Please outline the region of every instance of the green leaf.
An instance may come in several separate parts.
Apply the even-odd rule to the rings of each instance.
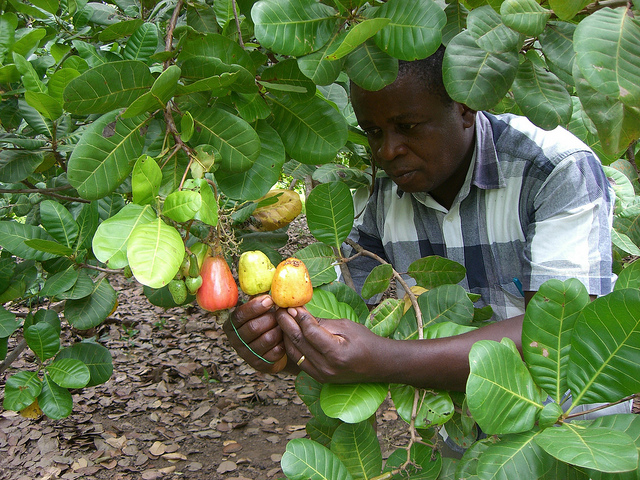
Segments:
[[[67,300],[64,309],[65,318],[78,330],[87,330],[101,324],[113,310],[116,306],[117,298],[117,294],[106,278],[101,278],[95,285],[91,294],[82,298],[75,300]]]
[[[431,390],[417,389],[408,385],[403,385],[393,384],[390,389],[392,399],[398,413],[402,419],[409,423],[411,419],[416,392],[418,393],[417,408],[417,414],[415,420],[415,424],[416,428],[426,428],[433,425],[441,425],[447,422],[453,415],[455,410],[454,405],[448,393]]]
[[[45,200],[40,203],[40,215],[42,225],[53,238],[67,247],[72,247],[78,236],[79,228],[71,213],[60,203],[50,200]]]
[[[307,198],[306,207],[307,221],[312,235],[319,241],[333,247],[339,248],[349,234],[354,220],[354,208],[350,190],[345,184],[337,182],[322,184],[313,189]]]
[[[403,315],[404,301],[391,298],[387,298],[377,305],[367,318],[365,326],[377,335],[384,337],[390,337],[397,327]]]
[[[39,405],[45,415],[54,420],[64,418],[70,415],[73,407],[73,401],[71,393],[65,388],[59,386],[51,380],[49,376],[45,373],[43,381],[43,387],[38,399]]]
[[[332,60],[338,60],[351,52],[361,44],[376,34],[381,29],[387,25],[392,20],[389,18],[370,18],[358,23],[348,30],[347,34],[342,40],[337,48],[331,53],[326,55],[325,59]]]
[[[132,231],[127,244],[127,257],[133,273],[137,281],[153,288],[159,288],[169,283],[178,271],[184,257],[185,249],[181,236],[176,229],[166,224],[159,218],[148,223],[137,225]]]
[[[456,284],[463,280],[466,274],[466,268],[458,262],[439,256],[434,255],[421,258],[411,263],[407,272],[411,277],[415,279],[418,285],[428,289],[447,284]]]
[[[313,287],[329,283],[337,279],[334,262],[335,262],[335,256],[331,248],[321,243],[313,243],[295,253],[295,257],[303,261],[308,269]]]
[[[92,248],[97,259],[113,268],[121,268],[128,264],[127,253],[127,243],[133,230],[139,225],[151,222],[156,219],[155,211],[149,206],[140,206],[136,204],[127,204],[124,208],[117,213],[100,224],[93,238]]]
[[[131,20],[122,20],[115,24],[109,25],[100,32],[98,37],[100,41],[107,42],[130,36],[144,23],[144,19],[133,19]]]
[[[322,386],[322,384],[302,370],[297,376],[295,382],[295,386],[296,392],[308,408],[312,416],[317,417],[326,416],[322,410],[320,404],[320,397]]]
[[[530,374],[523,363],[512,341],[503,338],[503,343],[487,340],[478,341],[472,347],[469,355],[470,373],[466,387],[468,405],[472,415],[482,429],[488,434],[521,433],[533,428],[538,411],[543,408],[542,401],[546,398],[535,384]]]
[[[580,70],[591,87],[603,94],[615,99],[619,99],[626,105],[632,107],[640,107],[640,84],[637,80],[640,76],[640,58],[637,54],[638,37],[640,36],[640,22],[625,6],[616,9],[606,8],[597,11],[580,22],[577,27],[574,36],[574,46],[576,53],[576,62]]]
[[[361,88],[371,91],[377,91],[392,83],[397,78],[398,70],[398,60],[380,49],[372,39],[363,43],[346,57],[345,62],[345,70],[352,81]]]
[[[162,178],[162,172],[155,159],[147,155],[141,155],[137,160],[133,168],[131,180],[132,184],[133,202],[140,205],[143,205],[155,203],[155,198],[158,194]]]
[[[636,469],[638,465],[638,450],[632,438],[627,433],[603,427],[586,427],[566,423],[556,428],[547,428],[535,438],[536,443],[549,454],[562,461],[581,467],[592,468],[599,471],[611,473],[629,471]]]
[[[395,58],[406,60],[414,60],[428,57],[436,51],[441,43],[441,31],[446,23],[446,16],[441,6],[434,2],[407,2],[403,0],[389,0],[374,11],[373,15],[379,18],[390,18],[390,23],[375,35],[375,41],[379,48]]]
[[[544,30],[546,23],[553,12],[544,8],[535,0],[505,0],[500,7],[500,14],[505,25],[520,33],[530,36],[537,36]]]
[[[159,34],[157,26],[153,23],[149,22],[145,22],[136,29],[126,43],[122,53],[122,55],[125,60],[140,60],[146,63],[154,53],[158,47]]]
[[[463,31],[451,40],[447,48],[443,61],[443,78],[448,92],[453,100],[467,105],[474,110],[484,110],[495,106],[507,93],[516,75],[518,68],[518,53],[514,50],[498,54],[490,53],[481,49],[468,31]]]
[[[336,111],[334,107],[324,100],[316,96],[309,100],[301,103],[292,101],[289,97],[279,98],[269,96],[269,101],[272,105],[273,120],[270,125],[277,131],[283,142],[286,152],[293,158],[303,163],[310,164],[323,164],[334,160],[338,152],[346,143],[348,134],[346,122],[343,115]]]
[[[111,377],[113,369],[111,354],[107,348],[92,341],[85,341],[75,344],[60,351],[56,357],[56,361],[66,358],[70,358],[79,360],[89,368],[90,376],[90,382],[85,386],[90,387],[104,383]]]
[[[583,9],[589,4],[592,3],[591,0],[549,0],[549,6],[558,17],[563,20],[570,20],[579,12]]]
[[[100,220],[98,210],[98,203],[94,201],[83,206],[76,220],[79,229],[75,247],[76,251],[90,247],[94,235],[98,227]]]
[[[41,392],[42,388],[42,383],[36,372],[21,371],[13,375],[6,380],[4,394],[3,407],[8,410],[19,411],[31,405]]]
[[[182,191],[175,191],[168,195],[163,205],[162,214],[177,222],[186,222],[194,218],[196,214],[200,209],[202,204],[202,200],[199,192],[184,190]]]
[[[291,99],[297,102],[303,102],[315,96],[316,89],[316,85],[300,71],[297,62],[293,59],[287,59],[265,69],[260,76],[260,83],[265,86],[268,90],[277,95],[280,91],[289,94]]]
[[[572,74],[575,57],[575,53],[573,49],[573,35],[575,31],[576,25],[565,22],[549,22],[539,38],[543,53],[549,70],[554,73],[562,80],[570,85],[574,85],[574,79]]]
[[[24,330],[24,336],[28,346],[38,357],[42,361],[51,358],[56,355],[60,348],[60,340],[59,333],[52,326],[45,322],[41,322],[30,326]]]
[[[612,229],[611,234],[611,239],[614,246],[631,255],[640,256],[640,248],[626,235],[617,231],[618,230]]]
[[[102,64],[88,70],[72,80],[64,90],[64,106],[66,111],[80,115],[87,114],[104,114],[120,108],[128,107],[134,100],[149,90],[154,80],[146,64],[136,60],[126,60]]]
[[[47,240],[53,242],[53,239],[44,229],[37,227],[12,221],[4,221],[0,223],[0,244],[4,249],[17,256],[24,259],[42,261],[54,258],[56,255],[37,250],[28,246],[25,242],[31,239],[36,239]]]
[[[393,267],[389,264],[381,264],[374,267],[368,275],[363,285],[361,294],[364,299],[370,298],[377,294],[385,292],[389,287],[391,278],[393,277]]]
[[[355,424],[344,423],[337,428],[333,435],[330,449],[341,461],[355,478],[370,478],[374,477],[380,473],[382,469],[382,453],[375,430],[369,421],[365,421]]]
[[[338,418],[347,423],[357,423],[367,419],[375,413],[386,397],[388,392],[388,384],[374,383],[363,383],[361,384],[324,384],[322,388],[320,400],[322,409],[329,417]]]
[[[529,59],[530,54],[527,54],[527,58],[521,62],[512,87],[515,101],[522,111],[533,123],[546,130],[551,130],[560,125],[566,125],[571,120],[572,106],[571,98],[564,84],[552,73]],[[536,52],[531,52],[531,55],[536,56]]]
[[[586,287],[576,279],[571,279],[564,282],[557,280],[550,280],[544,283],[528,304],[522,329],[522,344],[523,356],[536,383],[548,393],[555,402],[559,404],[568,389],[567,374],[571,344],[571,336],[579,313],[590,301]]]
[[[488,52],[499,53],[507,52],[516,49],[521,38],[518,33],[504,25],[500,16],[491,6],[488,5],[472,10],[467,17],[468,30],[480,48]]]
[[[351,307],[345,303],[337,301],[336,296],[329,292],[321,290],[315,290],[312,299],[305,306],[310,313],[314,316],[320,318],[338,319],[345,318],[357,322],[357,316]]]
[[[640,261],[636,260],[634,262],[627,264],[623,270],[619,273],[614,289],[617,290],[628,288],[640,289]]]
[[[573,395],[573,406],[585,403],[612,402],[640,391],[640,362],[638,358],[640,339],[640,317],[637,313],[640,309],[640,290],[625,289],[615,291],[605,296],[597,298],[583,309],[576,323],[571,340],[570,362],[567,376],[569,386]]]
[[[127,177],[131,171],[135,162],[140,156],[144,147],[145,139],[143,132],[146,120],[142,117],[127,119],[118,118],[118,111],[113,111],[92,122],[82,135],[71,155],[68,165],[68,179],[82,197],[91,200],[99,199],[113,192]]]
[[[55,297],[59,300],[77,300],[86,297],[92,293],[94,289],[94,284],[90,277],[83,271],[79,269],[76,281],[71,288],[63,292],[58,293]]]
[[[494,444],[489,446],[481,455],[478,462],[478,474],[480,478],[506,479],[513,478],[515,471],[518,478],[541,478],[552,467],[553,459],[535,442],[541,432],[531,431],[529,432],[506,435]]]
[[[596,418],[593,422],[589,422],[591,427],[606,428],[625,433],[633,439],[640,456],[640,415],[618,414],[614,415],[606,415]],[[640,460],[637,468],[633,471],[625,473],[613,474],[606,474],[597,470],[589,469],[589,478],[595,480],[637,480],[640,466]]]
[[[56,241],[37,239],[30,239],[24,241],[25,245],[36,250],[57,256],[70,256],[75,252],[69,247],[65,246],[61,244]]]
[[[293,439],[287,443],[286,450],[281,460],[281,467],[284,473],[289,480],[353,480],[353,478],[344,465],[335,454],[325,447],[308,439]]]
[[[6,338],[12,335],[15,331],[20,326],[20,322],[16,321],[16,315],[11,312],[7,311],[4,307],[0,306],[0,338]]]
[[[195,125],[195,132],[189,143],[193,145],[212,145],[220,154],[219,168],[226,173],[234,173],[247,171],[258,157],[260,152],[260,139],[254,129],[243,119],[224,110],[215,108],[200,108],[191,110]]]
[[[328,60],[326,57],[334,51],[339,45],[346,33],[343,32],[333,37],[319,50],[310,54],[297,57],[297,63],[302,73],[313,81],[317,85],[331,85],[338,77],[344,64],[343,59],[335,60]]]
[[[434,452],[430,445],[422,443],[413,443],[410,448],[408,457],[406,448],[397,448],[388,458],[385,465],[384,472],[388,472],[402,467],[403,473],[401,478],[408,478],[412,480],[444,480],[449,477],[444,477],[440,476],[444,460],[438,451]],[[409,460],[409,464],[405,463]],[[399,478],[395,476],[391,478]],[[466,479],[470,477],[463,477]]]
[[[335,281],[318,288],[334,294],[338,300],[352,307],[352,308],[356,313],[359,323],[365,324],[364,323],[369,314],[369,310],[362,297],[344,283]]]
[[[90,379],[90,374],[89,369],[84,363],[79,360],[70,358],[57,359],[45,368],[51,379],[51,380],[61,387],[68,388],[82,388],[86,386]]]
[[[34,172],[39,165],[43,162],[44,156],[42,152],[35,152],[20,150],[1,149],[0,152],[0,181],[8,183],[19,182],[25,179]]]
[[[216,226],[218,222],[218,204],[211,187],[205,179],[195,180],[196,185],[199,185],[199,190],[202,203],[198,212],[196,213],[195,218],[211,226]]]
[[[26,91],[24,97],[28,104],[38,111],[45,117],[51,120],[57,120],[63,113],[62,104],[60,100],[42,92]]]
[[[298,56],[308,54],[322,47],[329,40],[338,21],[335,10],[331,7],[312,0],[265,0],[255,4],[251,10],[251,14],[255,27],[255,35],[262,46],[283,55]]]
[[[67,269],[48,277],[40,293],[41,296],[55,296],[70,289],[76,282],[78,278],[78,271],[73,266],[69,266]]]

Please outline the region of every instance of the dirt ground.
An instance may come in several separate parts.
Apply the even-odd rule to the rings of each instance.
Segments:
[[[215,317],[196,306],[166,310],[151,305],[143,295],[140,284],[120,277],[109,278],[119,294],[119,306],[115,313],[93,333],[112,353],[114,368],[112,378],[105,384],[75,392],[73,412],[68,418],[56,421],[44,417],[36,420],[26,419],[14,412],[0,410],[0,479],[15,480],[54,479],[189,479],[264,480],[284,478],[279,464],[289,439],[306,436],[305,425],[311,415],[294,390],[294,377],[290,375],[269,375],[256,372],[236,355]],[[379,434],[384,450],[390,452],[394,443],[406,443],[406,426],[386,402],[378,415]],[[291,244],[302,245],[310,240],[300,226],[290,229]],[[26,350],[11,367],[32,365],[31,351]],[[80,339],[76,331],[64,339],[65,346]],[[12,372],[11,368],[0,376],[0,386]],[[9,352],[16,345],[9,343]]]

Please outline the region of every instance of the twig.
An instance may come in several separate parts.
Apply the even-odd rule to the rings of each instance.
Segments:
[[[0,189],[0,193],[39,193],[43,194],[60,191],[72,189],[73,187],[69,185],[40,189],[36,188],[16,189]]]
[[[170,20],[167,27],[167,35],[165,43],[165,51],[171,51],[173,44],[173,35],[181,9],[183,4],[183,0],[178,0],[173,12]],[[169,65],[170,60],[168,58],[164,63],[164,69],[166,69]]]
[[[603,404],[593,408],[580,412],[570,414],[564,419],[567,420],[585,415],[594,412],[628,401],[632,400],[636,398],[640,398],[640,393],[638,394],[634,394],[626,397],[615,402]]]
[[[113,274],[122,273],[124,269],[110,269],[96,266],[88,264],[82,264],[81,267],[98,271],[106,273],[111,273]]]
[[[9,354],[5,357],[4,361],[0,362],[0,373],[3,373],[18,357],[27,346],[27,341],[23,338]]]
[[[240,45],[240,46],[244,48],[244,46],[240,24],[237,9],[236,0],[232,0],[231,4],[233,9],[235,21],[238,33],[238,41]]]

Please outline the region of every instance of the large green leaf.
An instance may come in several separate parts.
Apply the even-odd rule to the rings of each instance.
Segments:
[[[12,335],[15,331],[21,324],[16,320],[16,316],[14,313],[7,311],[4,307],[0,306],[0,338],[6,338]]]
[[[356,424],[344,423],[337,428],[333,435],[330,449],[343,463],[354,478],[361,479],[371,478],[379,475],[382,469],[382,453],[375,430],[369,421],[366,420]]]
[[[496,105],[507,93],[516,75],[518,68],[518,53],[514,50],[497,54],[487,52],[480,48],[469,31],[465,30],[452,39],[447,48],[443,61],[443,76],[447,90],[452,99],[458,102],[463,103],[476,110],[488,109]]]
[[[44,261],[55,257],[55,255],[37,250],[26,245],[25,241],[33,239],[37,239],[53,241],[53,238],[43,229],[32,225],[24,224],[13,221],[2,221],[0,224],[0,246],[9,252],[23,259],[32,260]]]
[[[573,49],[573,35],[577,25],[565,22],[549,22],[543,33],[539,37],[540,44],[548,67],[554,73],[562,80],[573,86],[574,82],[572,73],[575,57],[575,53]]]
[[[443,466],[445,460],[438,451],[434,451],[431,446],[424,443],[413,443],[410,448],[408,457],[406,448],[398,448],[390,455],[385,464],[384,472],[389,472],[398,468],[402,468],[403,473],[401,477],[394,476],[391,478],[407,478],[413,480],[445,480],[452,477],[440,476]],[[408,458],[410,463],[406,464]],[[467,479],[470,477],[463,477]]]
[[[532,431],[528,432],[502,436],[495,444],[489,446],[480,457],[478,463],[478,478],[489,478],[499,480],[510,480],[516,478],[538,479],[550,469],[554,460],[534,441],[541,432]]]
[[[19,182],[25,179],[34,172],[39,165],[44,161],[44,155],[42,152],[34,151],[18,150],[2,149],[0,152],[0,181],[10,183]]]
[[[295,439],[288,442],[285,452],[281,460],[281,468],[288,479],[293,480],[353,480],[353,478],[344,465],[335,454],[325,447],[308,439]]]
[[[535,437],[535,441],[549,454],[563,461],[577,466],[590,468],[604,472],[622,472],[636,469],[638,465],[638,450],[632,438],[626,433],[605,427],[577,425],[566,423],[558,428],[548,428]]]
[[[541,33],[544,29],[547,21],[553,12],[544,8],[535,0],[504,0],[500,7],[500,13],[503,21],[506,25],[514,30],[529,36],[535,36]]]
[[[625,6],[616,9],[606,8],[597,11],[580,22],[577,27],[574,36],[574,46],[576,53],[576,62],[585,78],[592,87],[603,94],[615,99],[619,99],[626,105],[632,107],[640,107],[640,57],[637,53],[640,46],[640,21]]]
[[[90,376],[90,380],[86,387],[98,385],[107,381],[111,376],[113,371],[113,367],[111,355],[107,348],[92,341],[88,340],[75,344],[60,351],[56,357],[56,361],[65,358],[70,358],[80,360],[89,368]]]
[[[345,64],[345,69],[351,80],[357,85],[366,90],[377,91],[394,82],[398,73],[398,60],[388,54],[382,50],[372,40],[363,43],[346,57]]]
[[[78,270],[75,283],[70,288],[55,294],[55,298],[59,300],[77,300],[86,297],[92,293],[94,289],[94,284],[90,277],[83,270]]]
[[[572,393],[574,405],[585,403],[612,402],[640,391],[640,314],[640,290],[626,289],[615,291],[605,296],[597,298],[583,309],[576,323],[571,341],[570,362],[568,372],[568,383]]]
[[[33,402],[40,393],[42,389],[42,383],[36,372],[21,371],[7,378],[5,385],[3,405],[4,409],[18,411],[23,409],[32,404]]]
[[[630,288],[640,289],[640,261],[636,260],[634,262],[627,264],[619,275],[614,288],[616,290]]]
[[[132,231],[127,244],[127,258],[134,276],[142,284],[155,288],[159,288],[169,283],[178,271],[184,258],[185,248],[182,238],[176,229],[168,225],[159,218],[150,222],[137,225]]]
[[[339,45],[330,53],[326,54],[326,59],[333,60],[337,60],[342,58],[374,35],[389,23],[392,20],[388,18],[373,18],[366,19],[350,28],[345,36],[340,38]]]
[[[357,423],[367,419],[375,413],[386,397],[388,392],[388,384],[374,383],[362,383],[360,384],[324,384],[322,388],[320,400],[322,409],[329,417],[338,418],[347,423]]]
[[[415,395],[417,391],[418,396],[415,423],[415,428],[425,428],[436,425],[441,425],[448,421],[454,414],[455,408],[450,396],[447,392],[441,392],[432,390],[418,389],[408,385],[401,385],[393,384],[390,388],[392,399],[398,413],[402,419],[409,423],[413,412]]]
[[[73,401],[72,396],[68,389],[58,386],[45,372],[42,390],[38,398],[39,405],[45,415],[54,420],[64,418],[70,415],[73,407]]]
[[[560,125],[566,125],[570,121],[572,110],[572,103],[571,98],[565,86],[555,75],[544,68],[536,58],[537,54],[531,51],[520,65],[512,87],[515,101],[522,111],[533,123],[546,130],[551,130]]]
[[[60,203],[50,200],[46,200],[40,203],[40,215],[42,225],[53,238],[64,245],[69,247],[73,246],[79,233],[79,228],[71,213]]]
[[[71,81],[64,90],[65,109],[71,113],[80,114],[102,114],[107,113],[115,109],[127,107],[138,97],[147,91],[153,83],[153,78],[146,63],[134,60],[125,60],[99,65],[83,73]]]
[[[593,1],[590,0],[549,0],[549,4],[555,15],[557,15],[560,19],[565,20],[570,20],[579,12],[585,7]]]
[[[136,204],[128,204],[115,215],[101,223],[94,236],[92,246],[94,254],[98,260],[109,265],[112,268],[121,268],[128,264],[127,255],[127,243],[132,231],[139,225],[153,221],[156,217],[155,213],[150,206],[140,206]]]
[[[389,0],[374,11],[373,15],[378,18],[388,18],[392,21],[377,33],[374,38],[377,46],[393,57],[404,60],[413,60],[426,58],[437,50],[441,43],[441,31],[446,23],[446,16],[441,6],[435,2],[407,2],[403,0]]]
[[[315,290],[312,298],[305,306],[312,315],[319,318],[340,319],[344,318],[349,319],[355,322],[358,320],[355,312],[348,304],[338,301],[332,293],[322,290]]]
[[[331,248],[321,243],[314,243],[296,252],[295,257],[303,261],[308,269],[312,284],[314,287],[328,283],[337,279],[334,262],[335,262],[335,256]]]
[[[613,415],[607,415],[596,418],[591,424],[592,427],[602,427],[611,429],[628,434],[633,440],[640,456],[640,415],[626,414],[617,414]],[[592,480],[637,480],[640,476],[640,459],[635,471],[615,474],[606,474],[602,472],[594,470],[589,470],[589,475]]]
[[[67,300],[64,309],[65,318],[78,330],[87,330],[101,324],[116,307],[117,298],[117,294],[106,278],[101,278],[95,285],[91,294],[82,298],[75,300]]]
[[[362,288],[361,294],[363,298],[367,299],[377,294],[385,292],[389,287],[391,278],[393,277],[393,267],[389,264],[380,264],[373,268],[366,278]]]
[[[269,101],[272,106],[273,120],[270,125],[279,133],[285,147],[286,152],[293,158],[303,163],[310,164],[323,164],[334,160],[339,150],[345,145],[348,135],[346,122],[343,115],[336,111],[334,107],[326,101],[316,96],[306,102],[293,102],[290,97],[278,98],[270,96]]]
[[[517,47],[521,37],[518,33],[504,25],[500,16],[491,6],[487,5],[473,10],[469,13],[467,19],[468,29],[471,34],[479,46],[484,50],[488,52],[499,53],[510,51]]]
[[[140,157],[144,147],[145,139],[143,128],[146,124],[146,119],[142,117],[127,119],[118,118],[118,111],[112,111],[96,120],[86,129],[72,153],[68,165],[68,179],[82,197],[93,200],[103,197],[114,191],[130,173],[136,160]]]
[[[162,172],[155,159],[147,155],[141,155],[137,160],[133,168],[131,180],[132,186],[133,202],[140,205],[151,204],[155,203],[155,197],[158,195],[162,179]]]
[[[590,301],[586,287],[577,279],[571,279],[564,282],[557,280],[550,280],[544,283],[528,304],[522,328],[522,344],[523,356],[536,383],[542,387],[558,405],[568,389],[567,374],[571,344],[571,335],[579,313]]]
[[[404,304],[401,300],[390,298],[386,298],[379,304],[372,311],[365,322],[365,326],[377,335],[385,337],[390,337],[397,327],[402,317]]]
[[[145,22],[136,29],[127,41],[123,50],[122,55],[125,60],[133,60],[148,61],[149,59],[155,52],[158,47],[158,41],[159,37],[158,32],[158,27],[153,23],[149,22]]]
[[[250,169],[260,152],[260,139],[254,129],[243,119],[224,110],[216,108],[201,108],[191,110],[196,129],[190,141],[191,145],[212,145],[220,154],[219,168],[226,173],[242,172]]]
[[[407,273],[414,278],[419,286],[429,289],[446,284],[456,284],[463,280],[466,274],[466,270],[464,266],[459,263],[443,257],[432,255],[417,260],[411,263]]]
[[[67,388],[82,388],[86,386],[90,379],[90,375],[89,368],[81,361],[77,359],[67,358],[59,358],[46,367],[46,370],[53,382],[62,387]]]
[[[345,184],[338,182],[322,184],[313,189],[307,198],[306,205],[307,221],[312,235],[318,240],[330,246],[339,248],[349,234],[354,220],[354,208],[350,190]]]
[[[262,0],[255,3],[251,11],[251,15],[255,26],[255,35],[262,46],[284,55],[298,56],[308,54],[322,47],[328,40],[337,24],[336,11],[331,7],[312,0]]]
[[[24,330],[24,336],[28,346],[38,357],[42,361],[46,360],[56,355],[60,348],[60,339],[59,334],[53,326],[45,322],[40,322],[30,326]]]
[[[168,195],[164,202],[162,211],[163,215],[177,222],[186,222],[194,218],[196,214],[200,209],[202,205],[202,200],[199,192],[188,190],[183,190],[181,191],[175,191]]]
[[[535,383],[522,361],[518,352],[512,341],[505,338],[501,343],[483,339],[472,346],[469,356],[470,372],[466,387],[468,405],[472,415],[484,432],[491,434],[520,433],[533,428],[537,412],[544,407],[542,403],[546,397]]]

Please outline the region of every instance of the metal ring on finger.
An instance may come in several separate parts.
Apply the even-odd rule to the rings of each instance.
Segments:
[[[302,355],[298,361],[296,362],[297,364],[297,366],[299,366],[305,361],[306,357],[305,355]]]

